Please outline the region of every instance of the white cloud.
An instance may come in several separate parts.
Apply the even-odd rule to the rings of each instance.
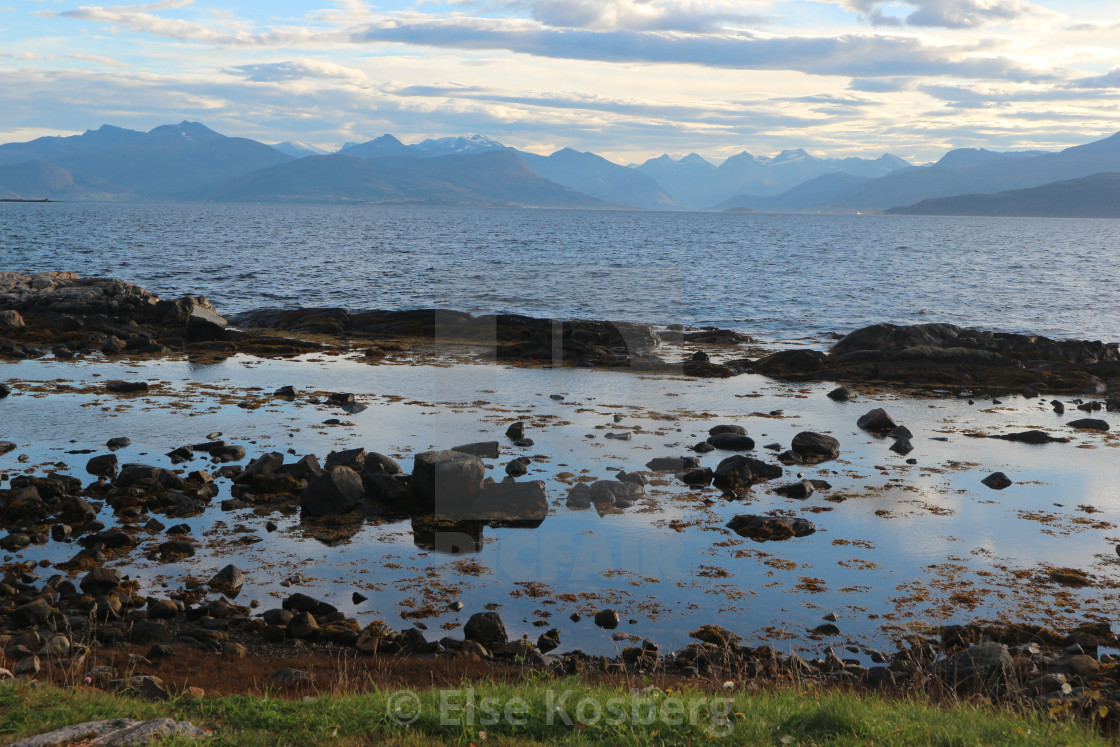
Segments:
[[[1066,16],[1039,5],[1023,0],[901,0],[841,0],[842,4],[852,10],[862,13],[868,22],[877,26],[894,26],[941,27],[953,29],[966,29],[998,24],[1031,25],[1060,20]],[[906,5],[908,10],[902,16],[886,12],[885,8],[894,8],[900,5]]]

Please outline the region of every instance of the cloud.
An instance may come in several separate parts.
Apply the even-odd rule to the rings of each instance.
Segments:
[[[243,75],[247,80],[258,82],[272,82],[308,79],[326,79],[347,80],[357,82],[368,82],[369,78],[363,71],[329,62],[317,60],[296,60],[289,61],[240,65],[230,68],[226,72]]]
[[[893,77],[882,77],[880,78],[855,78],[849,83],[848,90],[870,93],[890,93],[911,90],[914,86],[913,78]]]
[[[512,5],[527,10],[530,18],[550,27],[581,28],[600,30],[615,30],[619,29],[642,30],[710,31],[730,25],[758,26],[772,22],[772,18],[757,14],[747,14],[734,10],[735,4],[729,3],[698,2],[693,0],[515,0]]]
[[[939,75],[1017,80],[1050,79],[1059,74],[1052,69],[1035,68],[1008,57],[974,54],[976,49],[993,45],[991,41],[975,47],[932,44],[915,37],[862,34],[847,34],[831,37],[765,35],[746,31],[694,34],[680,32],[602,31],[547,28],[535,23],[469,18],[444,19],[416,17],[387,20],[350,32],[349,39],[356,43],[388,42],[468,50],[498,49],[540,57],[634,63],[677,63],[729,69],[790,70],[823,75],[845,75],[857,77]]]
[[[882,6],[897,7],[900,3],[895,0],[840,0],[845,7],[861,13],[868,22],[876,26],[890,26],[941,27],[955,29],[977,28],[993,24],[1036,25],[1042,22],[1052,22],[1066,17],[1061,14],[1026,0],[902,0],[902,4],[914,9],[903,17],[886,13]]]
[[[107,56],[73,53],[65,54],[66,58],[82,61],[91,62],[108,67],[115,68],[119,68],[128,67],[127,63],[122,62]]]

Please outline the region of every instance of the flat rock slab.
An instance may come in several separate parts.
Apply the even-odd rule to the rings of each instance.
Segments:
[[[169,717],[144,721],[137,721],[129,719],[116,719],[87,722],[66,727],[44,734],[30,737],[11,743],[10,747],[62,747],[79,743],[87,747],[134,746],[145,745],[171,737],[197,739],[207,736],[206,732],[188,722],[177,722]]]

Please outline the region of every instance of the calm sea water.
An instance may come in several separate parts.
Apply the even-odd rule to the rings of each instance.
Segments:
[[[821,337],[882,321],[909,323],[940,321],[1001,331],[1031,332],[1061,337],[1120,340],[1120,307],[1109,296],[1120,280],[1120,221],[836,215],[628,212],[416,207],[128,204],[8,204],[0,204],[0,269],[27,271],[61,270],[123,278],[164,296],[192,293],[208,295],[225,314],[265,306],[344,306],[352,309],[438,307],[477,312],[512,312],[543,316],[606,318],[659,323],[711,324],[748,331],[769,340]]]

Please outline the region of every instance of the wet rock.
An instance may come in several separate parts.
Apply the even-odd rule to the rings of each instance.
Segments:
[[[300,393],[292,385],[286,385],[279,388],[273,392],[273,396],[284,398],[294,398]]]
[[[686,484],[694,486],[707,486],[713,481],[713,471],[709,468],[693,468],[676,476]]]
[[[87,462],[86,469],[87,473],[97,476],[109,478],[113,478],[118,474],[119,468],[118,459],[115,454],[95,456]]]
[[[850,391],[845,386],[840,386],[830,391],[826,396],[835,401],[842,402],[850,401],[851,395]]]
[[[538,638],[536,646],[541,653],[547,653],[559,647],[560,643],[560,630],[553,628],[541,634]]]
[[[786,540],[795,537],[803,537],[815,533],[816,528],[813,523],[801,518],[773,517],[757,515],[736,515],[726,526],[738,534],[758,542]]]
[[[699,628],[690,632],[689,636],[697,640],[717,646],[722,647],[727,647],[737,643],[741,640],[741,636],[728,630],[724,627],[712,624],[705,624]]]
[[[452,451],[468,454],[476,457],[496,459],[500,456],[500,444],[496,441],[471,443],[453,447]]]
[[[620,623],[620,617],[618,612],[612,609],[605,609],[597,612],[594,617],[594,623],[599,627],[608,630],[612,630],[618,627]]]
[[[791,442],[791,451],[797,455],[802,462],[812,464],[837,458],[839,454],[839,442],[833,437],[814,432],[804,431],[796,435]]]
[[[505,432],[505,434],[510,440],[517,441],[525,439],[525,424],[521,420],[510,425]]]
[[[358,473],[348,467],[338,466],[327,471],[310,482],[304,490],[301,497],[301,506],[304,512],[313,516],[320,516],[346,513],[354,508],[365,494],[362,478]]]
[[[393,459],[385,455],[374,452],[369,452],[366,454],[365,469],[368,472],[378,470],[390,475],[403,474],[403,470],[400,464]]]
[[[106,447],[112,450],[117,450],[131,445],[131,440],[126,437],[115,437],[109,439],[106,443]]]
[[[724,424],[722,425],[717,425],[710,428],[708,432],[710,436],[726,433],[741,435],[746,435],[746,431],[744,427],[738,425]]]
[[[908,454],[913,451],[914,448],[910,440],[905,438],[899,438],[889,447],[891,451],[903,456]]]
[[[1036,445],[1055,442],[1068,442],[1069,438],[1055,437],[1041,430],[1030,430],[1026,431],[990,436],[990,438]]]
[[[248,464],[234,479],[234,483],[240,485],[253,483],[255,478],[272,476],[284,466],[284,455],[279,452],[270,452],[261,455]]]
[[[318,618],[322,618],[329,617],[338,611],[333,605],[298,592],[288,597],[282,604],[282,608],[290,612],[309,612]]]
[[[530,458],[522,456],[515,459],[508,463],[505,468],[505,472],[510,476],[517,477],[527,474],[529,465],[533,463]]]
[[[214,449],[209,452],[211,457],[216,461],[220,463],[225,463],[243,460],[246,456],[246,450],[243,446],[235,445],[225,445]]]
[[[329,453],[324,462],[324,468],[328,470],[332,467],[339,466],[344,466],[358,473],[364,471],[367,454],[365,448],[356,448]]]
[[[149,390],[149,383],[142,381],[126,381],[115,380],[104,383],[106,390],[113,393],[147,393]]]
[[[1108,431],[1110,427],[1107,421],[1102,419],[1084,418],[1072,421],[1067,424],[1070,428],[1086,430],[1104,431]]]
[[[193,557],[195,554],[195,548],[193,544],[186,540],[170,540],[159,544],[158,551],[161,557],[165,560],[186,557]]]
[[[546,487],[543,481],[507,482],[490,485],[480,492],[475,499],[471,513],[471,518],[493,523],[518,522],[541,522],[547,516],[548,506]]]
[[[774,489],[774,492],[784,497],[798,499],[806,499],[810,497],[815,490],[814,484],[808,480],[802,480],[795,483],[784,485]]]
[[[0,441],[0,455],[3,455],[15,450],[18,447],[15,443],[7,441]]]
[[[755,481],[755,475],[749,458],[740,455],[736,455],[722,460],[713,473],[713,482],[716,487],[726,492],[739,493],[749,488]]]
[[[1064,414],[1066,409],[1064,405],[1061,401],[1057,400],[1052,400],[1050,403],[1054,412],[1060,415]]]
[[[988,487],[995,490],[1002,490],[1014,483],[1002,472],[994,472],[980,481]]]
[[[194,450],[189,446],[181,446],[166,454],[166,455],[173,464],[179,464],[194,459]]]
[[[208,585],[213,589],[232,595],[237,595],[243,587],[244,579],[243,572],[234,565],[230,564],[223,568],[209,580]]]
[[[642,473],[636,472],[630,472],[630,473],[619,471],[621,472],[616,473],[616,479],[626,482],[632,482],[644,486],[649,483],[648,479]]]
[[[771,354],[760,359],[753,364],[753,368],[756,372],[774,376],[803,375],[818,372],[826,362],[827,356],[824,352],[809,350],[783,350]]]
[[[681,472],[691,468],[700,466],[700,460],[694,457],[656,457],[645,464],[646,468],[652,471],[659,472]]]
[[[703,454],[709,453],[716,450],[715,447],[705,441],[697,444],[689,448],[694,451],[698,453]]]
[[[464,627],[464,634],[467,639],[476,642],[489,649],[505,644],[508,640],[506,630],[500,615],[494,612],[480,612],[472,615]]]
[[[755,441],[751,437],[741,434],[729,432],[721,432],[709,436],[705,441],[718,450],[739,451],[752,450],[755,446]]]
[[[368,600],[368,596],[356,591],[352,593],[352,603],[356,605]]]
[[[0,383],[0,399],[5,398],[11,394],[12,390],[8,385]]]
[[[584,483],[579,483],[571,488],[568,493],[566,503],[569,508],[578,509],[584,509],[589,508],[592,504],[591,494],[589,486]],[[1117,553],[1120,554],[1120,548]]]
[[[888,413],[882,408],[876,408],[861,416],[857,421],[857,427],[870,432],[875,433],[886,434],[899,426]]]
[[[475,498],[481,489],[484,472],[484,466],[478,457],[456,450],[426,452],[415,455],[411,484],[418,500],[423,508],[432,510],[437,517],[455,518],[470,510]]]
[[[600,480],[590,486],[590,498],[593,503],[609,506],[627,507],[632,505],[639,498],[643,496],[645,492],[643,486],[632,482],[626,482],[615,480]]]

